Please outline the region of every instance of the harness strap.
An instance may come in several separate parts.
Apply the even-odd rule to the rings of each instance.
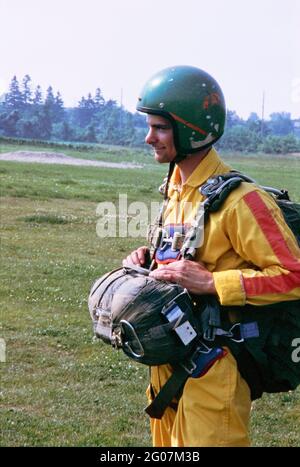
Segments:
[[[177,366],[171,376],[164,385],[149,406],[145,408],[145,412],[152,418],[161,419],[167,407],[171,405],[173,399],[176,395],[180,394],[186,381],[189,376],[189,374],[185,368]]]

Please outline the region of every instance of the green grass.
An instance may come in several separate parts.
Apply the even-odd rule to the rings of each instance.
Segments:
[[[161,167],[156,168],[154,173],[158,176],[153,176],[152,166],[146,166],[141,173],[141,169],[122,169],[121,171],[110,168],[97,168],[70,166],[66,169],[63,165],[56,165],[9,162],[0,161],[1,196],[24,197],[39,200],[46,200],[51,198],[72,200],[75,199],[87,200],[97,202],[109,200],[112,201],[118,200],[118,193],[128,193],[128,198],[133,201],[140,197],[140,193],[149,196],[157,192],[157,187],[160,182],[165,171]]]
[[[143,238],[100,238],[96,236],[97,202],[118,200],[118,193],[128,194],[128,202],[159,200],[157,188],[167,169],[148,162],[143,170],[125,170],[0,162],[1,190],[1,267],[0,271],[1,303],[0,337],[5,339],[7,347],[7,363],[0,363],[1,382],[0,393],[0,446],[151,446],[148,417],[142,412],[146,402],[144,393],[148,383],[148,371],[146,367],[136,364],[119,352],[100,342],[93,339],[90,319],[87,309],[87,295],[93,281],[103,273],[119,266],[123,257],[136,246],[146,242]],[[253,445],[258,446],[299,446],[300,390],[291,393],[265,396],[254,404],[251,426]],[[278,186],[287,185],[293,197],[300,200],[299,173],[299,159],[291,158],[225,157],[236,168],[243,170],[263,182]]]

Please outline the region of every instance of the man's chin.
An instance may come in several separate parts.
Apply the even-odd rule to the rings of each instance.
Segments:
[[[156,161],[156,162],[160,163],[164,163],[168,162],[167,158],[163,157],[164,156],[155,152],[154,157]]]

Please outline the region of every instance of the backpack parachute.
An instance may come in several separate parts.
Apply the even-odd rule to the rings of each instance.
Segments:
[[[263,392],[268,392],[272,393],[293,390],[300,384],[300,300],[295,300],[257,307],[257,306],[248,305],[241,307],[221,307],[222,326],[228,329],[233,326],[228,320],[228,311],[233,310],[239,314],[241,327],[251,324],[257,326],[257,336],[249,338],[245,335],[242,343],[225,337],[222,342],[229,347],[236,359],[241,373],[248,383],[251,389],[252,400],[260,397]],[[230,193],[242,182],[255,183],[252,179],[238,172],[231,172],[210,179],[199,189],[206,197],[206,216],[220,209],[222,204]],[[280,190],[270,187],[261,187],[272,195],[280,208],[287,224],[292,231],[300,247],[300,205],[290,200],[287,191]]]
[[[299,247],[300,245],[300,205],[289,200],[281,199],[276,199],[277,203],[280,208],[282,212],[286,222],[294,234],[297,240]]]

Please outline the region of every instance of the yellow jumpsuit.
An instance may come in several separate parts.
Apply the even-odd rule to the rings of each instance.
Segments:
[[[254,186],[243,183],[230,194],[219,211],[211,213],[205,228],[204,243],[197,253],[196,260],[203,262],[206,268],[213,273],[215,285],[220,303],[224,305],[243,305],[247,303],[259,306],[272,303],[300,298],[300,250],[292,233],[285,223],[280,210],[269,194]],[[188,379],[176,410],[168,406],[161,420],[151,419],[151,426],[153,445],[157,447],[249,446],[248,424],[251,405],[250,392],[248,385],[240,375],[234,358],[228,350],[227,355],[216,362],[203,377]],[[207,156],[203,159],[185,183],[181,185],[179,168],[176,167],[170,182],[169,193],[170,200],[164,217],[164,225],[189,224],[194,217],[199,203],[204,199],[198,189],[210,176],[228,172],[230,168],[220,159],[215,150],[211,149]],[[151,368],[151,382],[152,390],[156,395],[172,373],[171,365],[162,365]],[[185,202],[191,203],[192,209],[184,209]],[[151,402],[150,386],[147,391],[148,400]]]

